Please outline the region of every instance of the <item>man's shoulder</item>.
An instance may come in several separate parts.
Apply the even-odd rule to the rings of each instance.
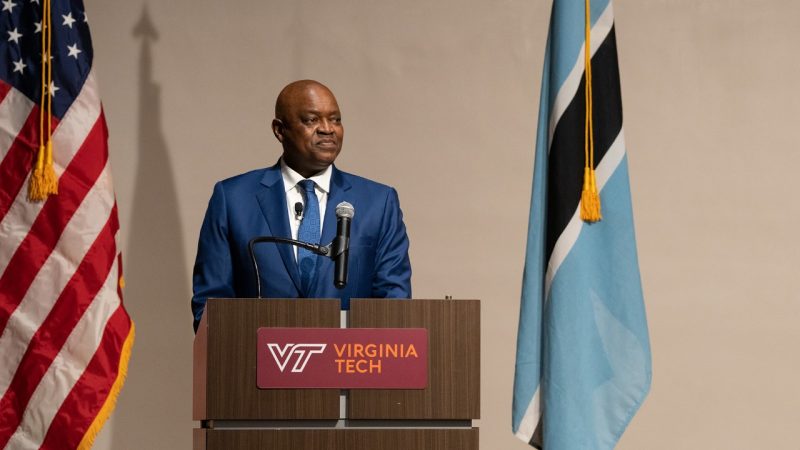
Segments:
[[[280,170],[276,165],[270,167],[257,169],[226,178],[216,183],[221,186],[224,191],[231,192],[245,190],[252,190],[264,184],[270,185],[281,180]]]
[[[364,177],[343,171],[337,169],[344,180],[354,189],[362,191],[368,191],[376,193],[388,193],[394,190],[394,188],[390,186]]]

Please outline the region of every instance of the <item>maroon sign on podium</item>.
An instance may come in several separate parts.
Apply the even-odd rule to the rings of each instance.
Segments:
[[[428,329],[409,328],[259,328],[257,334],[258,351],[257,356],[257,386],[264,389],[307,388],[425,389],[428,383]]]

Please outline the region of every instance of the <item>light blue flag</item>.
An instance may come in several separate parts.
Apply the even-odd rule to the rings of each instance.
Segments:
[[[514,390],[512,428],[516,436],[534,446],[548,450],[613,449],[649,390],[651,379],[651,355],[636,250],[622,115],[613,13],[610,0],[591,1],[591,45],[595,167],[602,205],[603,221],[590,224],[581,221],[579,209],[583,175],[585,100],[584,60],[585,0],[554,0],[543,73],[527,246],[521,301]]]

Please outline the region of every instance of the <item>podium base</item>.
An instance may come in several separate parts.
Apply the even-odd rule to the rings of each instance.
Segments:
[[[479,428],[455,429],[351,429],[221,429],[195,428],[193,432],[193,450],[354,450],[479,450]]]

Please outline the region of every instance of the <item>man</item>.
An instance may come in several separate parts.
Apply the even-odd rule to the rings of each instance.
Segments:
[[[335,238],[337,223],[335,208],[342,200],[351,203],[356,212],[351,225],[348,284],[340,291],[333,286],[333,260],[282,244],[263,243],[256,246],[256,256],[260,273],[262,296],[268,298],[342,298],[342,309],[349,309],[349,298],[411,298],[411,271],[408,253],[409,244],[396,191],[390,187],[338,170],[333,164],[341,149],[344,133],[338,104],[330,89],[315,81],[303,80],[288,84],[278,96],[272,128],[274,134],[283,147],[282,157],[276,165],[223,180],[215,185],[201,230],[194,270],[192,307],[196,331],[208,298],[256,297],[257,293],[256,277],[248,251],[248,241],[254,237],[267,235],[287,237],[327,244]]]

